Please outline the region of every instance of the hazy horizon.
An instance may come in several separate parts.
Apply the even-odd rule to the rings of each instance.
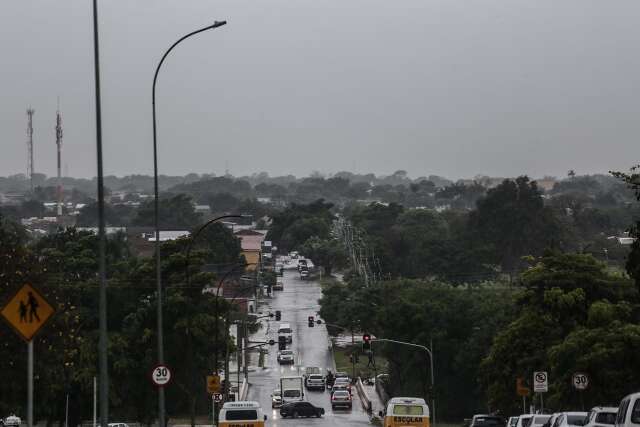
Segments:
[[[117,0],[99,3],[103,100],[105,175],[152,174],[150,82],[161,53],[179,37],[216,20],[229,20],[229,25],[196,36],[177,48],[166,61],[158,82],[158,133],[160,174],[183,175],[190,172],[241,175],[265,170],[272,176],[346,171],[387,175],[404,169],[413,177],[436,175],[452,179],[480,175],[512,177],[524,174],[536,179],[548,175],[562,178],[570,168],[580,175],[625,170],[640,161],[636,138],[640,131],[640,100],[633,91],[640,83],[640,60],[636,54],[640,3],[631,1],[601,2],[593,0],[487,1],[408,0],[398,3],[359,0],[322,2],[274,0],[268,3],[234,0],[174,2],[159,0],[152,4]],[[91,13],[90,2],[6,0],[0,8],[0,50],[3,54],[0,124],[3,154],[0,158],[0,176],[26,172],[26,107],[34,107],[35,171],[55,176],[55,110],[59,95],[64,127],[63,166],[71,177],[95,176],[95,147]]]

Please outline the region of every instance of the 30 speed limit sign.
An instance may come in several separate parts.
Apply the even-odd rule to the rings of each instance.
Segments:
[[[589,378],[587,374],[578,372],[573,374],[572,379],[573,386],[578,390],[584,390],[588,388],[589,382]]]
[[[164,387],[170,382],[171,378],[171,370],[165,365],[158,365],[154,367],[151,373],[151,378],[154,384],[159,387]]]

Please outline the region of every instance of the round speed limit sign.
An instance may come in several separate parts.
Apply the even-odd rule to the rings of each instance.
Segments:
[[[573,374],[572,379],[573,386],[578,390],[584,390],[588,388],[589,382],[589,378],[587,374],[578,372]]]
[[[154,367],[151,373],[151,378],[153,382],[156,386],[161,387],[166,386],[170,382],[171,378],[171,372],[169,368],[165,365],[158,365]]]

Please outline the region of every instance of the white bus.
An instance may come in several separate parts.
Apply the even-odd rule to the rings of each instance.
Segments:
[[[226,402],[220,411],[219,416],[219,427],[264,427],[267,417],[263,412],[258,402],[254,401],[240,401],[236,402]]]

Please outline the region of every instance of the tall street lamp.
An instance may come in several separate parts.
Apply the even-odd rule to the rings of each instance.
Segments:
[[[104,198],[102,136],[101,105],[99,52],[99,41],[98,18],[97,0],[93,0],[92,4],[93,26],[95,95],[96,117],[97,178],[98,227],[99,249],[98,257],[99,263],[99,346],[98,351],[99,355],[100,417],[100,426],[108,427],[108,366],[107,353],[108,349],[107,320],[106,265],[105,210]],[[33,425],[33,418],[32,405],[28,407],[28,423],[30,427]],[[29,356],[32,356],[32,346],[30,342]],[[32,396],[33,389],[30,382],[29,392]]]
[[[154,181],[154,216],[155,238],[156,275],[157,293],[157,306],[158,364],[164,364],[163,336],[162,303],[162,293],[161,272],[160,249],[159,210],[159,195],[158,172],[157,147],[156,98],[156,86],[158,74],[163,63],[169,53],[179,44],[184,40],[199,33],[225,25],[227,21],[216,21],[211,25],[192,32],[184,36],[173,43],[169,49],[165,52],[156,68],[153,80],[152,91],[152,110],[153,132]],[[159,409],[158,423],[160,427],[165,427],[165,399],[164,390],[161,386],[158,390],[158,399]]]

